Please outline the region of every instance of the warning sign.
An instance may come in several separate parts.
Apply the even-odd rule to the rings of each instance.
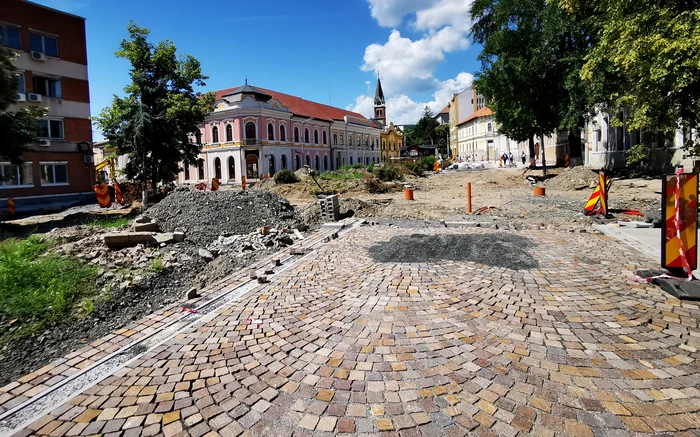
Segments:
[[[686,269],[695,270],[697,266],[697,217],[698,175],[691,173],[680,173],[676,175],[666,175],[662,190],[662,211],[664,219],[662,227],[662,255],[661,266],[679,275],[690,274]]]

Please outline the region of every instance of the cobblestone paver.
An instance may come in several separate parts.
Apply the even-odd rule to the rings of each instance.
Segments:
[[[700,435],[700,336],[698,303],[680,302],[651,286],[630,281],[633,269],[654,267],[647,258],[600,235],[554,231],[519,231],[537,244],[530,250],[540,263],[539,269],[517,271],[459,262],[413,264],[372,262],[365,250],[374,242],[416,231],[392,227],[363,227],[331,243],[292,269],[223,310],[208,323],[183,333],[29,426],[19,434],[62,436],[94,435],[115,436],[289,436],[294,435],[375,434],[403,436],[491,436],[551,436]],[[423,233],[500,232],[483,230],[419,229]]]

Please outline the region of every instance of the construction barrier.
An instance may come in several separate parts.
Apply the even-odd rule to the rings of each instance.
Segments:
[[[8,213],[11,217],[12,216],[15,214],[15,202],[14,198],[8,198],[7,202],[8,206]]]
[[[567,168],[570,167],[570,159],[568,154],[566,154],[564,158],[565,167]]]
[[[113,185],[115,192],[115,198],[117,202],[121,205],[124,205],[125,201],[120,187],[118,183],[115,182]]]
[[[241,181],[242,181],[241,183],[242,189],[245,189],[247,184],[246,183],[246,177],[244,176],[242,176]]]
[[[605,177],[604,172],[599,172],[599,182],[586,204],[584,210],[585,215],[589,216],[602,214],[603,215],[607,215],[607,206],[608,194],[611,184],[610,178]],[[596,207],[600,204],[599,208]]]
[[[219,183],[218,179],[214,178],[212,180],[211,191],[217,191],[219,187]]]
[[[692,279],[692,270],[697,269],[697,222],[698,206],[697,202],[698,190],[698,175],[693,173],[684,173],[679,169],[676,175],[666,176],[662,189],[662,204],[664,220],[662,224],[662,240],[661,266],[677,276],[685,275]]]
[[[95,184],[94,187],[94,191],[96,195],[99,204],[101,208],[107,208],[111,206],[111,199],[109,193],[108,184]]]

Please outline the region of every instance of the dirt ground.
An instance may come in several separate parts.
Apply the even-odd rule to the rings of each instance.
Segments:
[[[563,225],[568,224],[587,224],[597,220],[583,215],[583,207],[595,188],[598,173],[579,167],[571,169],[548,169],[549,178],[542,182],[542,170],[531,171],[524,175],[522,169],[496,169],[458,172],[444,172],[423,177],[406,176],[405,182],[414,187],[414,201],[405,201],[401,190],[381,194],[371,194],[362,188],[364,180],[357,180],[350,189],[340,190],[341,208],[343,203],[355,205],[359,202],[363,206],[362,211],[355,211],[359,216],[401,219],[437,219],[477,221],[499,221]],[[621,214],[621,210],[632,209],[644,213],[648,205],[661,198],[661,179],[614,179],[609,194],[609,208],[617,220],[635,219],[635,216]],[[271,185],[266,188],[285,197],[294,205],[307,205],[316,201],[316,197],[303,183],[278,186]],[[473,212],[487,205],[490,209],[478,215],[467,214],[466,183],[471,183]],[[528,177],[535,179],[535,185],[543,185],[546,189],[546,197],[533,196],[533,186]],[[322,186],[326,189],[325,181],[320,181]]]

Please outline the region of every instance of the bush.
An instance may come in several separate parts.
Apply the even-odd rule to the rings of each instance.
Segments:
[[[435,160],[435,156],[431,155],[430,156],[426,156],[414,162],[405,162],[404,165],[406,168],[418,176],[422,176],[424,171],[432,171]]]
[[[372,172],[374,170],[375,166],[372,162],[371,164],[367,165],[367,171]]]
[[[379,180],[383,181],[387,181],[400,180],[401,178],[401,174],[399,170],[396,166],[392,165],[386,165],[382,167],[375,168],[373,173],[376,175]]]
[[[274,179],[277,184],[291,184],[299,182],[301,180],[291,170],[283,169],[274,174]]]

